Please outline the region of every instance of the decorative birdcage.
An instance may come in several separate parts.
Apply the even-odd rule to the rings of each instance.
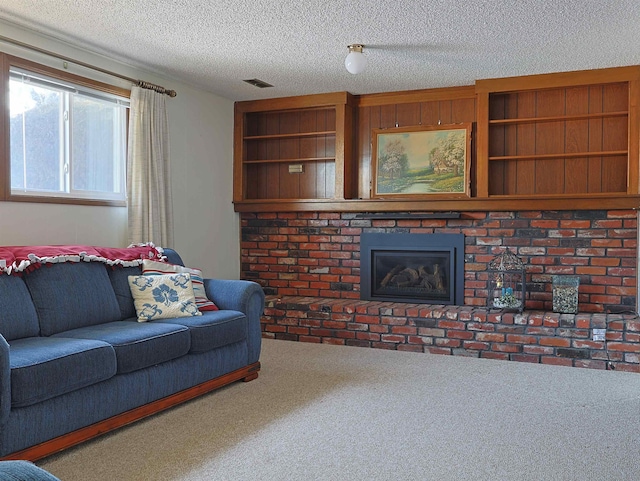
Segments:
[[[492,259],[488,265],[488,296],[487,307],[495,309],[522,312],[525,304],[526,284],[526,271],[524,263],[507,247],[502,253]]]

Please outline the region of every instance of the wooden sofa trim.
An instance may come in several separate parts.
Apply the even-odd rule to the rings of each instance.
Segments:
[[[0,459],[1,460],[24,460],[35,461],[66,449],[149,416],[190,400],[236,381],[242,380],[246,382],[257,378],[261,363],[257,362],[247,366],[184,390],[93,424],[42,443],[10,454]]]

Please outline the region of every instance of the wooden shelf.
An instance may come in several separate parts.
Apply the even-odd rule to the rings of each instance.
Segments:
[[[629,151],[623,150],[618,151],[609,151],[565,153],[549,154],[536,154],[522,155],[500,156],[490,156],[489,161],[500,161],[523,160],[536,160],[551,159],[574,158],[595,157],[618,156],[627,156]]]
[[[243,164],[256,164],[277,163],[300,162],[326,161],[335,161],[335,157],[307,157],[305,158],[299,158],[277,159],[273,159],[269,160],[265,159],[247,160],[243,161]]]
[[[353,144],[354,104],[352,95],[346,92],[240,102],[235,103],[234,134],[234,202],[255,201],[268,203],[274,201],[344,199],[352,196]],[[295,175],[287,175],[287,164],[304,163],[306,167]]]
[[[536,194],[553,195],[572,200],[585,196],[592,196],[593,202],[586,199],[579,202],[598,208],[595,201],[598,195],[619,197],[639,194],[639,112],[637,108],[640,91],[640,67],[615,68],[476,81],[476,92],[478,100],[476,141],[477,155],[475,196],[505,200],[522,198],[540,206],[555,202]]]
[[[256,140],[277,139],[296,138],[315,137],[331,135],[335,135],[336,131],[320,131],[316,132],[291,133],[281,134],[270,134],[251,136],[245,136],[243,140]]]
[[[605,112],[586,114],[562,115],[558,116],[536,117],[519,118],[497,119],[489,120],[489,125],[520,124],[527,123],[550,122],[572,120],[596,119],[614,117],[628,116],[628,111],[616,111],[614,112]]]
[[[446,89],[356,96],[343,92],[241,102],[235,103],[234,146],[234,209],[239,212],[334,211],[353,212],[445,212],[501,210],[579,210],[609,208],[639,208],[640,194],[640,66],[635,66],[476,81],[475,86],[450,92]],[[443,115],[452,122],[473,121],[473,141],[471,149],[471,194],[467,199],[433,196],[422,198],[370,199],[370,182],[372,174],[371,127],[382,128],[400,124],[406,126],[437,123]],[[305,163],[302,175],[288,175],[287,164]]]

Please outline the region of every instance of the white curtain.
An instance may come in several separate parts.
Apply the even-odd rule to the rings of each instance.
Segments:
[[[128,222],[129,240],[131,244],[151,242],[158,246],[173,247],[173,225],[168,132],[168,120],[166,108],[166,95],[135,86],[131,90],[127,168]]]

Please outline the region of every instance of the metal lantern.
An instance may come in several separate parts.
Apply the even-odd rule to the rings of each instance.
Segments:
[[[500,309],[504,310],[522,312],[524,308],[526,288],[526,272],[524,263],[508,247],[503,252],[491,260],[488,265],[488,300],[487,304],[489,308]]]

